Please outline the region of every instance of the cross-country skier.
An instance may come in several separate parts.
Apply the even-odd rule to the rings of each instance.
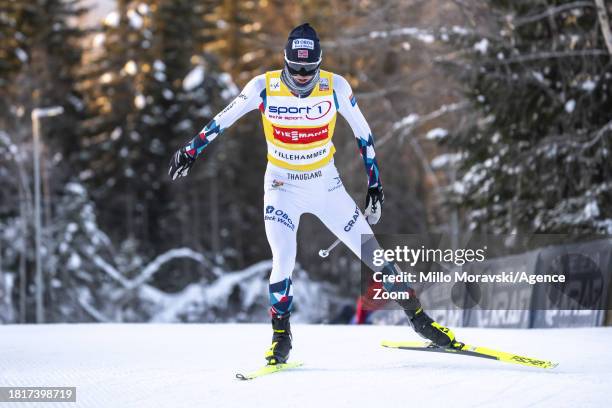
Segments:
[[[291,346],[290,316],[293,299],[291,274],[294,268],[296,255],[296,237],[300,216],[306,212],[314,214],[347,246],[360,258],[362,234],[373,234],[369,224],[376,224],[380,219],[384,196],[370,128],[361,112],[348,82],[341,76],[321,69],[322,53],[318,37],[314,29],[307,23],[294,28],[289,35],[284,51],[285,68],[257,76],[250,81],[236,98],[222,111],[190,142],[175,153],[170,163],[169,174],[173,180],[186,175],[205,147],[246,113],[258,108],[261,113],[268,150],[268,162],[264,183],[264,218],[266,234],[273,256],[273,265],[269,282],[270,309],[273,329],[272,344],[265,355],[269,365],[287,362]],[[365,166],[368,182],[364,216],[346,191],[333,161],[335,149],[332,141],[338,112],[348,121],[356,138]],[[432,320],[422,309],[415,297],[402,305],[415,331],[439,346],[450,347],[455,344],[454,333]],[[388,264],[383,267],[390,273],[397,271],[397,265]]]

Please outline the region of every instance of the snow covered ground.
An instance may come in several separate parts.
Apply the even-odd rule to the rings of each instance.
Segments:
[[[386,349],[379,346],[381,340],[413,340],[418,338],[408,327],[390,326],[338,326],[294,325],[294,347],[292,359],[306,362],[302,368],[244,382],[234,379],[235,372],[258,368],[264,362],[263,354],[269,342],[270,330],[268,325],[244,324],[77,324],[73,325],[0,325],[0,386],[77,386],[77,403],[0,403],[4,407],[127,407],[259,407],[266,406],[293,407],[527,407],[608,407],[612,398],[612,328],[527,330],[459,328],[457,332],[463,341],[560,362],[560,366],[550,371],[529,368],[469,357]]]

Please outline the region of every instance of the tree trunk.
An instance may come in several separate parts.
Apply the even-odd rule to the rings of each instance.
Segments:
[[[604,38],[605,43],[609,53],[612,57],[612,34],[610,26],[610,22],[608,17],[606,8],[603,0],[595,0],[597,8],[598,19]]]
[[[27,254],[26,250],[27,228],[27,218],[24,201],[25,198],[23,194],[20,194],[20,204],[22,236],[22,243],[20,247],[19,277],[19,323],[26,323],[26,312],[27,282],[26,259]]]
[[[218,198],[219,190],[218,185],[217,164],[215,163],[211,163],[214,168],[211,179],[210,198],[211,234],[211,247],[215,257],[220,254],[221,249],[220,238],[219,202],[219,196]]]

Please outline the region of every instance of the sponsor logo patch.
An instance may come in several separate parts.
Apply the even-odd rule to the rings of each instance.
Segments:
[[[274,139],[284,143],[293,144],[306,144],[326,139],[328,137],[329,133],[328,125],[315,128],[284,128],[273,126],[273,131]]]
[[[271,92],[272,91],[280,91],[281,85],[281,79],[279,78],[271,78],[269,84]]]
[[[299,49],[297,52],[297,57],[300,58],[308,58],[309,54],[308,50]]]
[[[531,364],[537,366],[545,366],[546,362],[541,360],[531,359],[533,358],[524,357],[516,355],[512,355],[511,359],[518,362],[526,364]]]
[[[336,180],[336,184],[329,188],[328,191],[329,192],[333,191],[343,186],[343,184],[340,177],[338,176],[339,177],[334,177],[334,180]]]
[[[236,105],[236,104],[240,102],[239,99],[240,98],[236,98],[227,106],[218,114],[218,118],[220,118],[224,115]]]
[[[323,157],[327,152],[327,148],[325,148],[309,153],[287,153],[274,149],[273,153],[277,158],[282,159],[286,161],[295,161],[312,160]]]
[[[314,50],[315,45],[313,40],[309,39],[294,39],[292,43],[292,49],[305,49]]]
[[[319,85],[319,90],[322,91],[328,91],[329,89],[329,79],[327,78],[320,78]]]
[[[304,115],[305,118],[309,120],[317,120],[327,115],[331,111],[332,103],[326,99],[311,106],[273,106],[275,105],[268,106],[268,113],[274,115]],[[289,116],[284,118],[290,118]]]
[[[274,179],[272,183],[272,188],[278,188],[283,186],[284,184],[284,182],[279,180]]]
[[[349,97],[350,102],[353,107],[356,105],[357,101],[356,102],[356,97],[351,92],[351,95]]]
[[[344,231],[349,232],[352,228],[358,219],[359,217],[359,209],[360,208],[356,207],[355,211],[353,214],[353,215],[344,228]]]
[[[278,222],[284,225],[293,231],[295,229],[295,225],[287,214],[283,210],[279,209],[275,209],[275,207],[271,205],[268,205],[265,210],[264,221]]]

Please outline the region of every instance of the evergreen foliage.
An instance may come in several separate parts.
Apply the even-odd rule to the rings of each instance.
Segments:
[[[471,227],[494,233],[525,232],[586,234],[591,233],[612,233],[612,167],[610,163],[612,132],[612,64],[600,30],[594,3],[549,0],[545,1],[488,1],[497,24],[489,36],[463,36],[455,39],[455,44],[472,46],[451,66],[459,73],[466,95],[473,107],[472,113],[464,117],[461,125],[444,142],[460,154],[459,180],[451,187],[450,199],[464,209]]]

